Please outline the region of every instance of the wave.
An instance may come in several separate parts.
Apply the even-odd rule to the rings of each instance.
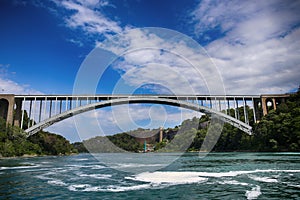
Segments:
[[[123,185],[126,181],[119,185],[100,185],[82,184],[66,183],[56,178],[51,178],[51,174],[56,174],[55,172],[51,172],[35,177],[46,180],[48,184],[65,187],[71,191],[94,192],[119,192],[135,190],[156,189],[183,184],[196,184],[200,183],[209,184],[213,183],[214,184],[222,184],[247,186],[251,188],[250,190],[246,190],[245,195],[248,199],[256,199],[262,194],[260,186],[245,182],[240,182],[231,178],[237,176],[246,174],[248,178],[256,181],[270,183],[275,183],[279,182],[277,179],[280,175],[273,174],[270,176],[264,176],[252,175],[257,173],[299,173],[300,170],[282,170],[270,169],[262,170],[256,169],[258,170],[246,171],[213,172],[182,171],[167,171],[145,172],[125,177],[123,178],[126,180],[130,180],[127,185]],[[94,173],[88,174],[80,172],[76,173],[77,177],[85,177],[97,179],[111,179],[112,175],[110,174],[100,174]],[[294,184],[293,187],[299,187],[299,184]],[[217,178],[212,181],[208,180],[211,178]]]
[[[88,168],[95,169],[99,169],[108,168],[106,166],[102,165],[81,165],[83,164],[79,165],[73,164],[71,165],[66,165],[66,167],[69,167],[73,169],[74,168]]]
[[[211,177],[217,177],[215,178],[222,177],[234,177],[240,175],[246,174],[261,173],[275,173],[279,172],[288,173],[300,173],[300,170],[282,170],[268,169],[264,170],[256,169],[257,170],[247,171],[238,171],[220,172],[193,172],[198,174],[198,176]]]
[[[101,165],[90,165],[91,169],[103,169],[108,167]]]
[[[71,191],[78,191],[83,190],[89,187],[91,187],[91,185],[87,184],[73,184],[75,185],[71,185],[67,188]]]
[[[300,185],[290,184],[287,185],[289,186],[299,188],[300,188]]]
[[[248,200],[251,200],[256,199],[262,194],[260,188],[261,190],[260,186],[256,185],[258,186],[256,186],[250,190],[246,191],[245,196],[246,196]]]
[[[250,176],[248,177],[256,181],[270,183],[274,183],[278,182],[278,180],[274,178],[268,177],[262,177],[254,176]]]
[[[39,165],[24,165],[26,166],[20,165],[22,166],[18,166],[6,167],[0,167],[0,170],[8,170],[17,169],[21,169],[36,168],[41,166]]]
[[[47,171],[50,169],[46,168],[37,168],[39,169],[35,168],[33,169],[28,169],[20,170],[19,172],[23,173],[28,172],[34,172],[43,171]]]
[[[249,199],[256,199],[262,194],[260,185],[254,185],[249,183],[241,182],[235,180],[231,180],[230,177],[235,177],[241,175],[247,174],[264,173],[300,173],[300,170],[282,170],[270,169],[262,170],[256,169],[258,170],[246,171],[240,171],[218,172],[206,172],[184,171],[165,171],[147,172],[141,173],[131,177],[124,177],[127,179],[144,182],[148,183],[153,186],[159,186],[159,185],[163,186],[183,184],[203,183],[207,182],[209,184],[211,183],[207,180],[210,178],[223,178],[215,183],[221,184],[236,185],[246,186],[250,186],[253,188],[250,190],[246,190],[245,196]],[[275,177],[279,176],[265,177],[261,177],[252,175],[248,175],[249,178],[256,181],[270,183],[275,183],[279,182]],[[295,184],[294,187],[298,187],[300,186]]]
[[[226,180],[222,181],[220,181],[216,182],[219,184],[226,185],[228,184],[229,185],[237,185],[248,186],[249,184],[248,183],[240,182],[239,182],[235,180]]]
[[[76,191],[93,192],[100,192],[98,191],[105,192],[118,192],[131,191],[135,190],[148,189],[152,187],[152,185],[150,184],[135,185],[129,186],[118,186],[112,185],[105,187],[96,186],[92,186],[88,184],[73,184],[75,185],[71,185],[67,188],[71,191]]]
[[[115,164],[117,165],[112,167],[117,168],[132,168],[147,167],[157,167],[166,166],[163,164],[144,164],[132,163],[129,163],[125,164]]]
[[[60,180],[56,179],[51,179],[53,180],[48,180],[47,183],[53,185],[62,186],[66,186],[67,184]]]
[[[81,177],[89,177],[97,179],[109,179],[113,176],[112,175],[108,174],[77,174]]]
[[[57,173],[55,172],[50,171],[50,172],[45,173],[40,175],[36,175],[35,177],[42,180],[52,180],[53,178],[47,176],[51,175],[55,175]]]
[[[183,171],[179,172],[173,171],[165,171],[147,172],[141,173],[136,175],[132,177],[125,177],[126,179],[130,179],[136,181],[148,182],[158,184],[166,183],[179,184],[184,184],[206,182],[208,177],[218,178],[227,177],[235,177],[240,175],[258,173],[276,173],[280,172],[291,173],[291,172],[296,173],[300,173],[300,170],[277,170],[271,169],[261,170],[257,169],[252,171],[241,171],[219,172],[205,172]],[[276,178],[264,177],[250,176],[248,177],[254,180],[264,182],[278,182]],[[227,181],[226,180],[222,182],[225,184],[236,184],[245,185],[248,183],[244,183],[236,182],[231,180]]]
[[[150,182],[156,184],[186,184],[204,182],[208,180],[207,178],[200,177],[197,172],[172,172],[168,171],[170,172],[151,172],[153,173],[147,172],[139,174],[134,177],[126,177],[124,178],[129,179],[137,181]]]

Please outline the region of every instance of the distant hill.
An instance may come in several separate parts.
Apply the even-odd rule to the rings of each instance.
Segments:
[[[83,141],[82,143],[88,151],[92,153],[113,152],[124,152],[128,151],[133,152],[138,152],[143,150],[143,145],[137,141],[134,137],[126,133],[122,133],[114,135],[103,137],[104,136],[99,136]]]

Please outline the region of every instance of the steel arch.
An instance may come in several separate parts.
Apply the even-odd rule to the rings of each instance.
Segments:
[[[144,103],[161,104],[175,106],[184,108],[200,112],[206,114],[211,115],[215,115],[223,121],[230,124],[239,129],[245,132],[250,135],[252,134],[252,127],[245,123],[230,116],[218,111],[193,103],[181,100],[177,100],[164,98],[154,97],[123,97],[125,98],[112,99],[98,102],[82,106],[77,107],[71,110],[66,111],[62,113],[40,122],[29,128],[24,131],[28,133],[28,137],[36,133],[41,130],[50,126],[53,124],[68,118],[91,110],[110,106],[128,104]]]

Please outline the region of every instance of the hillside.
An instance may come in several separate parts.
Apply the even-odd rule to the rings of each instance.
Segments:
[[[41,131],[28,138],[26,137],[26,133],[21,129],[14,126],[6,125],[6,121],[0,117],[0,157],[9,157],[29,155],[67,155],[78,151],[70,144],[70,142],[63,137],[55,134]]]

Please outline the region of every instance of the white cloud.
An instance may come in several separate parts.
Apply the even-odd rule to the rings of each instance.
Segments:
[[[8,72],[7,67],[9,66],[1,64],[0,65],[0,94],[42,94],[42,93],[32,88],[28,85],[22,85],[8,78],[5,77],[9,76],[7,74]]]
[[[109,50],[120,56],[119,60],[113,64],[114,69],[118,70],[122,76],[122,80],[119,84],[128,85],[134,89],[146,84],[151,84],[153,91],[160,93],[165,92],[167,89],[175,94],[224,94],[223,86],[217,69],[212,61],[203,48],[190,38],[178,32],[160,28],[147,28],[143,29],[135,29],[126,31],[121,35],[110,38],[106,41],[99,44],[99,47]],[[115,88],[125,88],[118,85]]]
[[[57,5],[69,11],[65,18],[66,25],[72,28],[79,28],[89,34],[97,34],[101,36],[99,40],[98,45],[117,54],[123,53],[128,50],[124,56],[124,62],[119,63],[115,68],[123,75],[130,72],[130,75],[124,76],[124,81],[132,87],[138,87],[142,84],[152,84],[151,89],[156,92],[167,92],[166,88],[176,94],[198,93],[205,94],[211,93],[220,94],[224,93],[221,81],[215,68],[203,49],[201,50],[195,48],[188,37],[179,34],[169,33],[172,31],[165,29],[154,30],[144,29],[137,29],[133,30],[129,25],[123,28],[116,22],[110,19],[104,15],[100,8],[109,5],[106,1],[101,3],[97,1],[68,1],[55,1]],[[162,54],[161,49],[168,50]],[[101,38],[106,38],[107,40],[103,42]],[[69,40],[74,43],[76,40]],[[153,64],[157,64],[156,68]],[[116,36],[115,34],[122,34]]]
[[[68,27],[73,28],[79,28],[83,30],[87,34],[94,34],[99,36],[105,36],[122,32],[123,29],[119,26],[118,22],[112,20],[108,17],[104,15],[100,8],[102,8],[109,5],[108,1],[91,0],[81,0],[77,1],[73,0],[69,1],[67,0],[59,1],[53,0],[58,6],[63,8],[69,11],[65,17],[65,22]]]
[[[213,65],[204,52],[196,52],[189,44],[160,37],[161,30],[158,34],[141,30],[132,30],[131,26],[121,27],[117,22],[104,15],[103,8],[110,5],[108,1],[86,0],[66,0],[62,1],[55,1],[57,5],[69,11],[65,17],[66,25],[72,28],[78,28],[89,34],[96,34],[101,36],[97,45],[118,54],[131,50],[124,55],[124,60],[114,67],[123,75],[124,82],[132,87],[139,87],[143,84],[153,84],[149,88],[156,92],[166,92],[166,88],[178,94],[187,93],[222,93],[220,84],[224,84],[227,94],[251,94],[287,92],[293,88],[297,88],[299,73],[299,35],[297,27],[300,21],[300,16],[298,12],[300,5],[300,1],[286,1],[282,0],[264,1],[241,1],[237,0],[227,1],[217,0],[213,1],[207,0],[201,1],[192,13],[191,16],[195,25],[195,32],[198,37],[209,38],[210,43],[205,47],[218,69],[210,71]],[[115,34],[122,34],[118,41],[113,41]],[[171,53],[161,53],[160,49],[168,49]],[[220,71],[223,81],[216,81]],[[190,64],[199,66],[196,70]],[[108,40],[102,42],[103,37]],[[180,56],[175,56],[172,52],[176,53]],[[185,57],[190,63],[185,62]],[[213,36],[212,32],[217,34]],[[221,38],[213,38],[221,36]]]
[[[300,8],[300,1],[284,1],[280,0],[268,1],[220,1],[202,1],[193,13],[193,17],[195,24],[195,30],[198,36],[204,36],[209,29],[219,27],[219,31],[225,35],[208,44],[206,48],[209,54],[217,65],[221,73],[227,94],[250,94],[273,93],[280,93],[287,92],[297,87],[299,83],[300,71],[300,58],[299,54],[300,46],[300,30],[298,26],[300,21],[300,16],[298,12]]]
[[[101,1],[97,0],[79,0],[76,2],[78,2],[83,5],[90,7],[105,6],[109,5],[108,1],[104,0],[99,0]]]

